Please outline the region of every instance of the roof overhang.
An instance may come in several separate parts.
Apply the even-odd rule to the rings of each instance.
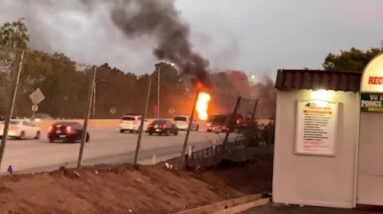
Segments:
[[[302,70],[282,69],[278,71],[275,86],[278,90],[310,89],[314,90],[321,89],[340,91],[347,91],[356,92],[360,91],[360,84],[361,80],[362,72],[352,72],[336,71],[314,70]]]

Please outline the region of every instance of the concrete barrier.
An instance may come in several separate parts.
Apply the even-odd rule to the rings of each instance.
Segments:
[[[90,129],[114,129],[118,130],[120,121],[119,119],[90,119],[88,124]],[[47,120],[35,121],[34,124],[36,124],[43,132],[47,132],[47,131],[49,127],[50,126],[56,122],[61,121],[66,121],[77,122],[81,124],[83,124],[83,120],[81,119],[68,119],[64,120]],[[204,128],[206,123],[203,121],[199,122],[201,130],[205,130],[202,128]],[[145,123],[151,123],[151,122],[156,119],[150,118],[149,117]],[[171,120],[173,119],[168,119]]]
[[[118,130],[120,121],[119,119],[90,119],[88,125],[89,128],[94,129],[114,129]],[[81,124],[83,124],[83,120],[79,119],[74,119],[70,120],[43,120],[34,122],[40,129],[46,132],[51,125],[59,121],[77,122]]]

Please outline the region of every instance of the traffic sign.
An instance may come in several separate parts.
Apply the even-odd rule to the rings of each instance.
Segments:
[[[29,95],[31,96],[29,96],[33,104],[36,105],[43,101],[45,98],[44,94],[42,92],[38,87],[34,92]]]
[[[34,112],[38,111],[38,105],[32,105],[32,111]]]
[[[172,115],[173,114],[175,113],[175,109],[172,107],[168,109],[168,113]]]

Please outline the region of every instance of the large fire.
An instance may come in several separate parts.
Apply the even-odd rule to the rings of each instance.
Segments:
[[[208,111],[209,103],[211,99],[210,95],[208,93],[204,92],[200,92],[198,96],[198,97],[196,105],[196,110],[198,114],[199,119],[202,120],[207,120],[208,118]]]

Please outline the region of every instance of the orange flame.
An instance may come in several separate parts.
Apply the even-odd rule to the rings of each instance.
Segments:
[[[199,119],[202,120],[207,120],[208,118],[208,111],[209,103],[211,99],[210,95],[209,94],[204,92],[200,92],[198,96],[197,102],[196,105],[196,110],[198,114]]]

